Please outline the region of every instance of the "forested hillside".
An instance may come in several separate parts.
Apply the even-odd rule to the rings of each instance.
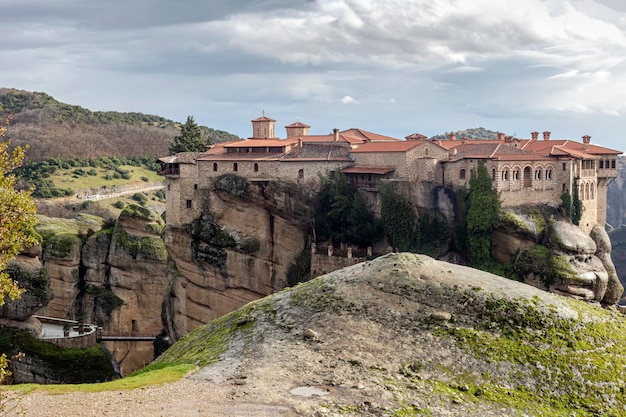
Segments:
[[[6,135],[14,145],[30,145],[26,158],[27,162],[48,160],[54,158],[66,159],[75,158],[120,157],[139,156],[156,157],[168,154],[168,147],[174,137],[180,133],[180,123],[158,116],[135,113],[124,113],[112,111],[102,112],[98,111],[94,112],[84,108],[59,102],[49,95],[41,92],[30,92],[0,87],[0,104],[2,108],[0,115],[14,114]],[[202,126],[203,131],[214,143],[238,138],[230,133]]]
[[[457,139],[468,138],[466,139],[483,140],[493,140],[497,139],[497,132],[480,127],[476,128],[466,129],[454,132],[448,132],[434,136],[431,139],[445,140],[450,138],[450,133],[456,133]]]

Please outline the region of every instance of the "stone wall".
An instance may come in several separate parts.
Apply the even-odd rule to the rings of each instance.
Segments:
[[[341,256],[330,256],[325,253],[312,253],[311,258],[311,278],[315,278],[322,275],[353,265],[363,262],[367,259],[363,257],[354,257],[350,258]]]

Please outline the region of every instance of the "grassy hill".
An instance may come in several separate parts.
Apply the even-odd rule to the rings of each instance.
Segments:
[[[79,106],[62,103],[45,93],[39,92],[30,92],[0,87],[0,116],[14,114],[6,136],[16,145],[30,145],[26,158],[27,162],[48,160],[54,158],[66,159],[75,158],[118,157],[141,156],[155,157],[168,154],[169,144],[180,131],[180,123],[158,116],[139,113],[124,113],[112,111],[102,112],[98,111],[94,112]],[[238,138],[228,132],[202,127],[203,131],[214,143]]]

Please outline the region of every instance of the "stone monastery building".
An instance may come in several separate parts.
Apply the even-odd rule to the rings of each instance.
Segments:
[[[431,140],[416,132],[402,140],[354,128],[325,135],[309,135],[309,125],[298,122],[286,126],[286,138],[280,139],[275,136],[275,120],[265,116],[252,120],[252,138],[216,144],[203,153],[181,153],[159,159],[161,166],[160,174],[166,176],[167,192],[167,223],[174,225],[190,223],[200,215],[199,190],[208,189],[213,178],[230,173],[239,175],[252,182],[283,180],[304,183],[309,180],[316,180],[319,173],[328,170],[341,169],[351,183],[366,191],[377,192],[381,179],[408,181],[413,184],[424,183],[456,189],[468,187],[471,174],[482,160],[494,179],[494,187],[500,192],[503,208],[528,204],[561,205],[561,194],[566,191],[571,193],[573,184],[577,184],[584,209],[580,225],[588,233],[596,223],[604,225],[606,218],[606,194],[608,185],[617,175],[617,158],[622,152],[592,144],[590,136],[583,136],[581,142],[564,139],[551,139],[547,130],[540,139],[538,132],[531,132],[531,139],[519,139],[499,133],[497,140],[471,140],[457,137],[453,133],[448,140]]]

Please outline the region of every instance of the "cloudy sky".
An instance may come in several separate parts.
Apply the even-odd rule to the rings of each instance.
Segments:
[[[626,3],[622,0],[183,0],[1,0],[0,9],[1,56],[0,86],[48,93],[60,101],[96,110],[137,111],[183,121],[192,114],[199,123],[246,137],[251,135],[250,120],[264,113],[277,120],[277,133],[284,137],[284,125],[300,120],[312,126],[311,133],[326,134],[336,127],[344,129],[355,127],[401,138],[416,131],[428,136],[473,127],[483,127],[527,139],[532,131],[552,131],[552,137],[578,139],[589,133],[594,143],[626,151],[622,136],[626,131]]]

